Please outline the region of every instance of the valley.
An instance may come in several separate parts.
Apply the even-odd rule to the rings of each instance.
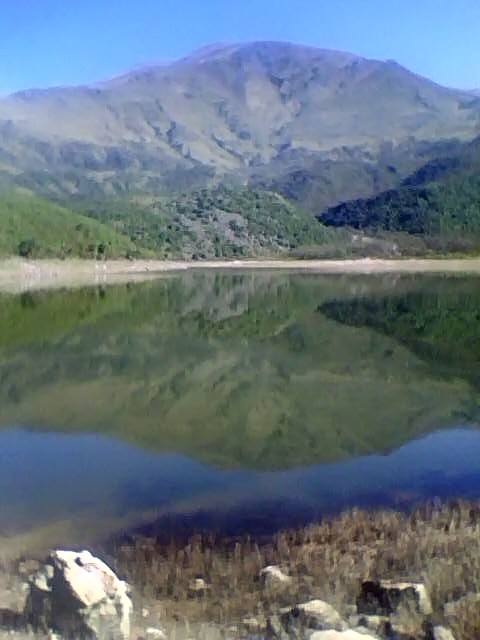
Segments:
[[[480,419],[480,91],[443,86],[390,59],[267,39],[211,45],[160,63],[141,64],[113,77],[100,55],[94,61],[100,76],[88,83],[35,87],[0,95],[0,602],[0,638],[55,637],[66,616],[33,625],[24,585],[40,551],[94,545],[134,588],[133,637],[280,640],[314,638],[350,637],[426,640],[479,639],[478,567]],[[363,617],[359,588],[389,578],[409,580],[393,592],[423,589],[432,596],[432,606]],[[110,21],[97,39],[80,39],[109,58],[123,47],[119,32],[106,39]],[[296,627],[304,599],[336,614],[334,627],[316,618]],[[440,12],[434,10],[421,32],[422,59],[429,52]],[[13,67],[29,49],[30,36],[22,35],[22,51],[8,61]],[[53,65],[61,69],[70,41],[67,35]],[[48,19],[31,4],[27,24]],[[40,602],[55,593],[45,575]],[[106,628],[88,638],[116,640]],[[180,43],[185,15],[171,31]],[[155,22],[155,52],[161,37],[163,23]],[[95,621],[114,623],[118,608]],[[384,34],[397,40],[398,20]],[[281,582],[270,589],[271,570]],[[137,5],[128,26],[132,39]],[[423,9],[415,5],[415,30]],[[58,32],[47,46],[63,42]]]

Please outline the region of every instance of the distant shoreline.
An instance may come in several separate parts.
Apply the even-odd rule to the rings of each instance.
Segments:
[[[187,261],[161,260],[113,260],[101,261],[74,259],[66,260],[52,259],[27,260],[16,258],[0,260],[0,291],[17,292],[66,286],[96,285],[145,280],[168,273],[190,270],[224,269],[229,270],[269,270],[296,271],[327,274],[429,273],[453,273],[480,274],[480,257],[468,258],[380,259],[310,260],[264,259]]]

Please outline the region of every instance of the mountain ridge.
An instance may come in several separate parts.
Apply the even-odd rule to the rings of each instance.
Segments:
[[[409,167],[400,172],[399,180],[421,165],[414,145],[455,139],[467,140],[475,136],[480,120],[480,100],[471,93],[443,87],[404,68],[396,62],[371,60],[351,54],[286,43],[260,41],[243,44],[214,45],[168,64],[150,66],[95,85],[21,91],[0,100],[0,182],[18,184],[58,198],[98,193],[158,192],[166,188],[201,187],[223,182],[246,184],[288,182],[295,171],[309,171],[313,188],[326,205],[351,197],[375,192],[374,184],[355,192],[355,170],[366,171],[378,161],[385,143],[392,145],[392,166],[396,167],[395,149],[411,145]],[[341,163],[353,156],[355,169],[348,168],[349,178],[326,194],[322,187],[324,162]]]

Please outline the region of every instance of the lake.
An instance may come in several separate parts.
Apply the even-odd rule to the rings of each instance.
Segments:
[[[276,529],[302,523],[353,505],[406,507],[430,498],[480,497],[480,289],[477,276],[350,276],[264,272],[192,272],[138,284],[0,296],[0,535],[15,535],[70,523],[70,530],[89,536],[158,519],[188,527],[220,527],[230,532]]]

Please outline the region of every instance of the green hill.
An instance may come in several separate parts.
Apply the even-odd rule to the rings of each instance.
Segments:
[[[246,257],[281,254],[298,251],[303,247],[315,246],[318,253],[323,254],[344,250],[349,242],[349,233],[328,228],[313,217],[299,209],[276,193],[240,187],[217,187],[186,192],[168,196],[146,196],[134,199],[106,199],[80,205],[80,211],[84,214],[111,226],[140,246],[153,251],[161,257],[169,257],[193,259]]]
[[[478,250],[480,246],[480,137],[471,143],[464,146],[459,154],[427,163],[406,180],[400,188],[386,191],[372,198],[354,200],[331,208],[319,216],[327,225],[338,227],[347,226],[372,232],[403,232],[412,236],[424,236],[427,248],[442,250]]]
[[[102,223],[81,215],[67,208],[28,194],[12,192],[0,195],[0,255],[19,255],[23,257],[124,257],[139,253],[133,242]]]
[[[78,257],[82,258],[154,256],[159,258],[196,259],[286,255],[306,249],[320,255],[343,255],[350,243],[350,233],[329,228],[276,193],[245,188],[218,187],[161,196],[148,195],[126,198],[106,198],[55,203],[24,192],[17,191],[0,193],[0,255],[18,255],[31,258],[54,257]]]

